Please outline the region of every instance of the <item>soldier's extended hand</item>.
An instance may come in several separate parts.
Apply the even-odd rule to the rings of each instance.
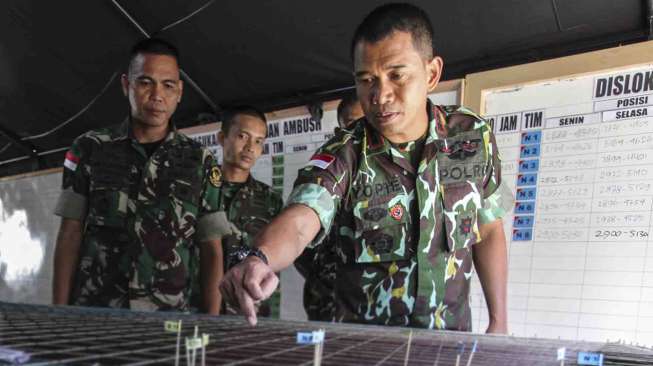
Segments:
[[[250,325],[254,326],[257,322],[255,303],[265,300],[273,294],[279,282],[278,278],[271,268],[258,258],[253,256],[246,258],[243,262],[235,266],[226,273],[220,285],[221,292],[225,301],[238,309],[243,314]]]

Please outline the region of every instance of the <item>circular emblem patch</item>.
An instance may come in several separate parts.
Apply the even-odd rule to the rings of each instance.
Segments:
[[[395,204],[390,210],[390,214],[392,218],[398,221],[403,217],[404,211],[403,206],[400,204]]]
[[[209,176],[209,181],[215,188],[220,187],[221,183],[221,171],[216,167],[212,167]]]

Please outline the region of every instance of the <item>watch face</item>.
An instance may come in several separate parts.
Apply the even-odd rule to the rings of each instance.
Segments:
[[[229,256],[229,262],[228,264],[229,268],[230,268],[236,265],[241,262],[249,255],[250,251],[250,249],[245,247],[242,247],[232,252]]]
[[[245,249],[242,249],[238,251],[238,259],[241,261],[245,259],[248,256],[249,252],[249,251]]]

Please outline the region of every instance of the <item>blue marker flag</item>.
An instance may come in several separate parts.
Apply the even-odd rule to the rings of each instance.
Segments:
[[[320,331],[306,332],[297,332],[297,344],[318,344],[324,342],[325,332],[321,330]]]
[[[604,357],[602,353],[579,352],[577,361],[578,365],[593,366],[603,366],[603,357]]]

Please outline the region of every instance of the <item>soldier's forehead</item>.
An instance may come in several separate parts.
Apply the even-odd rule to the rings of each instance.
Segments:
[[[148,54],[138,54],[133,60],[130,66],[130,74],[135,77],[147,76],[147,77],[165,80],[171,80],[176,81],[180,80],[179,67],[174,57],[166,55]]]
[[[236,130],[243,131],[247,132],[251,134],[265,135],[265,131],[267,127],[265,122],[259,118],[251,116],[246,115],[242,115],[242,117],[235,120],[234,126]]]

